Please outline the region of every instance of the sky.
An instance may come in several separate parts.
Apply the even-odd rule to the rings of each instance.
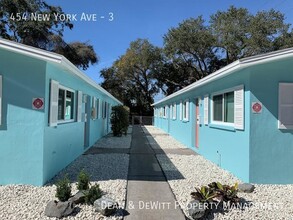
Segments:
[[[244,7],[254,14],[258,11],[263,10],[268,10],[272,8],[280,11],[285,14],[286,22],[292,24],[293,22],[293,0],[195,0],[73,0],[45,0],[49,5],[61,6],[65,14],[76,14],[76,21],[73,21],[74,27],[72,30],[65,30],[64,37],[67,42],[79,41],[83,42],[87,42],[93,46],[99,58],[99,63],[88,68],[85,73],[98,83],[101,83],[100,72],[103,68],[110,67],[115,60],[125,53],[131,42],[139,38],[146,38],[153,44],[157,46],[163,46],[163,37],[171,27],[177,27],[179,23],[186,19],[202,15],[205,20],[209,20],[210,15],[216,13],[218,10],[225,11],[232,5],[236,7]],[[98,17],[94,21],[91,14],[94,14]],[[84,21],[86,16],[91,21]]]

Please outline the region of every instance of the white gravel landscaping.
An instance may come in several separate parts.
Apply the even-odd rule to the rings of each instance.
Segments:
[[[83,155],[78,158],[72,163],[58,174],[50,183],[43,187],[37,187],[25,185],[16,185],[0,186],[0,220],[8,219],[10,220],[29,219],[34,220],[38,219],[53,220],[56,218],[49,218],[44,215],[45,208],[48,202],[55,199],[56,186],[52,184],[67,173],[72,182],[72,192],[73,194],[77,192],[76,185],[76,178],[80,170],[83,169],[91,175],[91,184],[98,183],[103,192],[117,201],[121,208],[125,208],[125,203],[128,171],[129,155],[125,154],[98,154],[94,155]],[[122,219],[122,213],[120,212],[113,216],[107,218],[94,211],[93,206],[83,205],[78,205],[76,210],[80,209],[73,215],[62,219],[68,220],[79,219],[88,219],[92,220],[105,219]]]
[[[143,126],[142,128],[152,148],[157,149],[171,149],[186,148],[186,146],[184,145],[162,130],[156,127],[152,126]]]
[[[187,205],[191,199],[190,194],[194,189],[195,185],[197,187],[208,184],[214,181],[218,181],[224,184],[233,184],[236,182],[242,182],[230,173],[220,168],[203,157],[199,155],[193,155],[189,156],[183,155],[167,154],[169,155],[156,155],[167,177],[170,186],[177,200],[180,204],[186,216],[188,216]],[[255,184],[255,191],[252,193],[239,193],[239,197],[242,197],[253,205],[249,208],[244,206],[244,211],[237,208],[232,209],[225,213],[226,214],[217,213],[210,219],[245,219],[249,220],[260,219],[258,220],[270,219],[275,220],[280,219],[289,220],[293,219],[293,185],[265,185]]]
[[[114,137],[112,133],[100,139],[95,143],[93,147],[102,148],[130,148],[131,140],[132,126],[129,126],[127,133],[127,136],[123,135],[120,137]]]

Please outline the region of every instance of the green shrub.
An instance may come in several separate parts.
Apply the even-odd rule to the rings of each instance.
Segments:
[[[88,205],[89,204],[93,205],[96,200],[100,198],[101,198],[102,194],[102,192],[98,184],[94,184],[96,185],[91,186],[88,191],[85,192],[85,201]]]
[[[217,198],[221,200],[222,201],[234,203],[238,203],[240,200],[241,199],[237,196],[238,190],[238,183],[236,183],[232,186],[226,185],[222,185],[221,183],[217,182],[213,182],[208,185],[210,189],[214,191],[217,195]]]
[[[56,184],[57,189],[56,190],[56,195],[55,195],[60,201],[64,202],[68,200],[70,198],[71,194],[71,185],[67,175],[65,175],[63,179],[59,180]]]
[[[90,176],[83,170],[81,170],[77,178],[78,182],[77,185],[77,189],[80,190],[85,190],[89,189],[90,180]]]
[[[200,189],[195,187],[196,191],[197,192],[192,192],[191,195],[192,198],[201,202],[209,202],[213,201],[214,197],[221,201],[234,203],[238,203],[241,199],[237,196],[238,190],[238,185],[236,182],[234,186],[224,185],[220,184],[222,183],[217,182],[213,182],[209,184],[207,185],[209,186],[202,186]]]
[[[211,202],[217,195],[213,190],[208,187],[204,186],[203,185],[200,189],[196,187],[195,186],[196,192],[192,192],[191,195],[192,198],[199,201],[200,202]]]
[[[129,124],[129,113],[125,106],[119,105],[120,106],[116,106],[112,107],[111,120],[112,127],[111,127],[114,136],[122,136],[122,134],[127,134],[127,132]]]

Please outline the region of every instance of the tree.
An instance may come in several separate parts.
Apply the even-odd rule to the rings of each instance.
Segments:
[[[247,41],[247,47],[246,56],[256,55],[257,54],[269,52],[280,49],[284,47],[293,47],[292,40],[290,44],[289,42],[291,37],[290,36],[292,33],[289,32],[290,25],[285,23],[285,19],[284,14],[278,11],[272,9],[268,11],[261,11],[256,14],[251,20],[250,27],[249,32],[250,30],[250,36]],[[277,42],[280,38],[284,40],[282,44],[277,44]]]
[[[182,88],[235,61],[242,58],[293,46],[293,33],[290,29],[290,25],[285,23],[283,13],[273,10],[261,11],[253,15],[245,8],[236,8],[232,6],[226,11],[219,11],[210,16],[209,23],[205,23],[201,16],[183,21],[177,27],[169,29],[168,33],[164,37],[164,46],[163,50],[166,56],[158,71],[156,73],[157,85],[166,96]]]
[[[101,85],[106,89],[111,90],[119,94],[122,100],[127,100],[126,106],[130,107],[131,111],[140,114],[152,114],[152,109],[151,105],[153,102],[153,97],[158,91],[154,78],[154,73],[160,64],[161,60],[161,50],[157,47],[153,46],[148,40],[142,39],[138,39],[138,40],[131,42],[129,47],[124,55],[123,55],[115,62],[111,68],[102,71],[101,75],[105,80]],[[114,84],[117,88],[113,89]]]
[[[64,14],[60,6],[59,7],[48,5],[44,0],[0,0],[0,37],[28,45],[47,50],[60,53],[68,58],[75,65],[84,69],[88,68],[89,64],[93,64],[98,61],[97,57],[92,46],[91,46],[86,43],[77,42],[67,43],[63,40],[63,33],[65,28],[73,29],[73,24],[68,20],[62,20],[54,16]],[[35,15],[40,15],[42,19],[35,19]]]
[[[111,67],[101,70],[100,75],[104,80],[101,85],[104,88],[108,91],[118,99],[124,103],[125,105],[130,106],[130,98],[128,94],[129,92],[127,89],[126,81],[123,76],[119,75],[118,71],[116,67],[116,61]]]
[[[186,64],[182,59],[178,58],[179,59],[174,59],[171,61],[166,58],[161,62],[161,64],[156,70],[154,73],[154,77],[156,80],[156,84],[161,90],[164,95],[169,95],[187,86],[192,82],[194,81],[194,76],[193,78],[194,70],[194,69],[191,64]]]
[[[193,81],[199,80],[204,77],[210,73],[210,62],[214,57],[213,47],[215,44],[215,39],[209,30],[208,26],[205,25],[202,16],[199,16],[197,19],[191,18],[180,23],[178,27],[169,29],[168,33],[164,37],[164,52],[171,60],[175,60],[178,67],[180,68],[183,63],[186,67],[191,68],[195,71],[192,76],[187,76]]]
[[[201,15],[200,17],[187,19],[180,23],[178,27],[169,29],[168,33],[164,37],[164,47],[163,49],[165,56],[164,62],[161,66],[161,70],[156,72],[157,84],[164,94],[168,95],[194,82],[203,78],[209,74],[214,70],[214,66],[210,64],[217,62],[217,56],[215,56],[214,47],[216,40],[210,31],[209,27],[205,23]]]
[[[226,65],[235,61],[235,60],[250,56],[272,51],[282,48],[282,43],[277,39],[282,38],[284,41],[284,37],[288,35],[289,25],[284,22],[284,15],[280,12],[273,10],[259,12],[255,15],[250,14],[246,8],[236,8],[232,6],[225,12],[219,11],[215,14],[211,16],[210,24],[213,35],[217,38],[217,46],[222,56],[222,62]]]
[[[245,56],[244,49],[247,43],[246,39],[248,36],[250,22],[252,17],[249,13],[247,9],[243,8],[238,9],[231,5],[227,12],[218,11],[218,12],[210,17],[210,26],[212,34],[215,36],[217,42],[216,42],[215,46],[221,50],[219,51],[223,54],[223,58],[225,65],[226,65],[244,56]]]

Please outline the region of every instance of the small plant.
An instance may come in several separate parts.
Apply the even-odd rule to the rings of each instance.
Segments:
[[[102,192],[98,184],[94,184],[96,185],[91,186],[88,191],[85,192],[85,201],[88,205],[89,204],[93,205],[96,200],[100,198],[101,198],[102,194]]]
[[[217,198],[221,201],[229,202],[227,201],[229,201],[233,203],[237,203],[241,200],[240,199],[237,195],[238,191],[238,183],[236,183],[232,186],[226,185],[222,185],[221,183],[217,182],[213,182],[208,185],[210,189],[216,193],[217,194]]]
[[[114,136],[122,136],[122,134],[126,135],[127,133],[128,128],[129,124],[129,113],[125,106],[119,105],[120,106],[116,106],[112,107],[111,120],[111,124],[112,124],[111,128]]]
[[[215,192],[208,187],[206,186],[202,186],[200,189],[196,187],[195,186],[196,192],[192,192],[191,195],[192,198],[199,201],[200,202],[209,202],[213,201],[213,197],[214,198],[218,195]]]
[[[77,178],[78,182],[77,185],[77,189],[80,190],[88,190],[89,188],[90,180],[90,176],[83,170],[81,170]]]
[[[57,189],[56,190],[56,195],[55,195],[61,202],[65,202],[66,201],[70,198],[71,194],[71,185],[67,175],[65,175],[63,179],[59,180],[56,184]]]

